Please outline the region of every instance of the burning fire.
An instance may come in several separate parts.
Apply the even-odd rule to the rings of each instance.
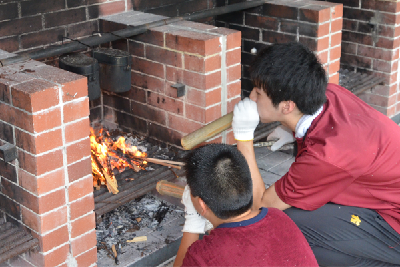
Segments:
[[[116,172],[118,173],[124,171],[126,167],[133,169],[137,172],[142,169],[144,169],[147,164],[146,160],[147,154],[140,151],[134,146],[126,145],[124,136],[119,137],[117,141],[113,141],[108,131],[101,129],[98,136],[95,135],[93,128],[91,128],[90,140],[91,144],[91,156],[93,180],[94,187],[98,189],[102,185],[106,185],[109,191],[114,194],[118,193],[118,188],[117,181],[114,174]]]

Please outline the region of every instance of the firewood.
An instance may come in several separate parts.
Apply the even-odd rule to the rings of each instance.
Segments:
[[[104,167],[98,159],[94,152],[92,150],[92,154],[91,156],[93,160],[92,162],[94,162],[96,167],[102,172],[104,178],[106,179],[107,183],[106,185],[110,193],[116,194],[120,191],[118,189],[117,180],[113,177],[111,177],[108,173],[107,168],[104,168]],[[101,184],[104,184],[102,180]]]
[[[94,174],[93,177],[95,180],[93,182],[93,186],[96,190],[100,190],[100,188],[99,183],[98,185],[99,180]]]
[[[184,190],[185,187],[183,185],[179,185],[165,180],[159,180],[161,181],[157,182],[156,187],[157,192],[161,194],[162,195],[166,195],[174,197],[179,199],[182,198],[182,197]]]
[[[140,167],[135,164],[130,165],[132,166],[134,171],[137,172],[138,172],[142,169]]]
[[[119,265],[118,255],[114,244],[112,245],[112,249],[114,256],[115,264]]]
[[[108,189],[111,193],[116,194],[119,192],[118,188],[117,181],[115,178],[110,177],[106,170],[103,168],[102,170],[103,174],[106,179],[107,183],[106,185]]]
[[[147,241],[147,236],[138,236],[140,237],[136,237],[131,240],[130,240],[125,241],[129,243],[132,242],[136,242]]]
[[[117,258],[117,252],[114,244],[113,243],[112,247],[111,247],[115,258],[116,256]]]
[[[168,160],[159,159],[155,158],[144,158],[145,160],[149,159],[155,161],[153,160],[160,162],[167,163],[180,166],[185,166],[185,163],[183,162]]]
[[[91,156],[92,158],[91,162],[95,165],[93,166],[92,166],[93,184],[94,187],[99,187],[99,181],[101,185],[104,185],[105,183],[104,178],[101,172],[101,166],[98,165],[100,164],[99,162],[95,160],[95,157],[93,153],[92,154]]]
[[[145,161],[157,164],[174,168],[179,169],[181,169],[184,164],[183,162],[179,162],[167,160],[163,160],[154,158],[143,158]]]

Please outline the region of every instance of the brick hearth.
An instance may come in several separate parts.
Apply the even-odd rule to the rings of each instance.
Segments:
[[[117,125],[129,131],[137,131],[169,144],[180,146],[181,137],[230,112],[241,97],[241,59],[240,55],[241,47],[241,32],[239,31],[186,21],[151,29],[147,33],[114,43],[113,47],[127,51],[132,55],[132,88],[129,92],[122,94],[111,93],[103,91],[102,106],[104,110],[104,117],[91,115],[92,121],[103,119],[106,125]],[[102,32],[111,32],[131,26],[135,26],[166,18],[161,16],[133,11],[101,18],[100,25]],[[216,142],[234,143],[232,131],[228,131],[212,140]],[[176,89],[171,86],[177,83],[185,84],[185,95],[178,97]],[[101,103],[91,109],[93,114],[101,108]]]
[[[40,251],[32,252],[18,261],[28,261],[36,266],[56,266],[66,262],[75,262],[80,266],[95,263],[97,258],[92,177],[90,161],[89,120],[89,107],[86,78],[33,60],[0,68],[0,129],[1,145],[7,143],[15,145],[17,149],[17,159],[10,162],[0,161],[2,165],[0,169],[1,181],[0,208],[7,213],[8,219],[24,225],[40,242]],[[3,58],[8,55],[2,52]]]
[[[241,67],[240,62],[241,36],[239,31],[227,29],[191,22],[182,22],[171,25],[155,28],[126,42],[130,48],[140,46],[144,49],[130,49],[133,58],[132,75],[132,89],[127,93],[118,94],[104,91],[100,100],[92,102],[90,112],[86,78],[33,60],[0,68],[0,135],[1,144],[14,144],[18,152],[17,159],[10,162],[0,161],[5,166],[0,171],[1,182],[0,207],[7,219],[23,225],[40,241],[40,250],[26,254],[17,259],[38,266],[56,266],[64,264],[94,265],[97,258],[92,177],[91,173],[89,131],[89,114],[93,122],[100,122],[107,126],[119,127],[129,131],[137,131],[163,142],[178,146],[182,136],[233,110],[234,104],[240,100],[240,84]],[[212,142],[234,143],[231,130],[216,137]],[[178,97],[177,92],[171,85],[179,82],[185,84],[185,95]],[[113,28],[118,24],[105,17],[103,24]],[[2,51],[2,59],[13,55]],[[132,14],[124,13],[119,19]]]

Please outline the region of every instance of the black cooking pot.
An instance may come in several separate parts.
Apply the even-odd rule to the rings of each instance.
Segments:
[[[89,100],[94,100],[100,97],[101,93],[99,81],[99,65],[96,59],[87,56],[82,54],[77,53],[75,54],[67,54],[59,57],[59,68],[78,74],[82,75],[87,77],[88,85],[88,92]]]
[[[93,57],[99,62],[100,70],[100,86],[102,90],[105,90],[118,93],[129,91],[131,86],[131,67],[132,61],[131,56],[128,52],[116,49],[100,48],[93,51]]]

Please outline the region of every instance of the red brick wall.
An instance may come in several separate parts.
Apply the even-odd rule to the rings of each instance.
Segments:
[[[105,123],[117,125],[129,131],[138,131],[158,140],[174,145],[179,146],[181,137],[232,111],[235,103],[240,100],[241,82],[241,68],[240,61],[241,33],[235,30],[231,30],[193,22],[181,22],[156,28],[147,33],[133,37],[130,41],[117,42],[112,45],[117,48],[127,50],[132,54],[132,87],[129,92],[122,94],[115,94],[104,92],[102,99]],[[130,14],[121,14],[108,18],[104,18],[101,22],[101,29],[116,30],[126,27],[121,16]],[[186,87],[186,95],[177,98],[177,90],[170,86],[176,83],[183,83]],[[213,141],[233,142],[232,134],[224,134]],[[97,106],[92,108],[98,114],[101,107]]]
[[[251,52],[252,47],[259,50],[266,46],[275,43],[281,43],[293,41],[298,41],[308,46],[311,50],[316,52],[327,71],[329,75],[329,82],[338,83],[339,79],[338,72],[339,68],[341,45],[342,13],[343,12],[341,4],[304,0],[306,1],[272,1],[259,7],[247,10],[244,12],[236,12],[216,17],[216,25],[230,28],[242,31],[242,63],[243,67],[242,74],[242,87],[244,95],[247,96],[252,89],[252,84],[249,78],[249,67],[255,56]],[[225,5],[224,1],[220,1],[220,5]],[[227,1],[231,4],[239,1]]]
[[[0,50],[11,52],[22,51],[30,51],[51,44],[60,44],[64,35],[70,38],[78,38],[91,35],[94,31],[98,31],[98,18],[131,10],[147,11],[148,12],[168,16],[175,16],[215,7],[213,0],[171,0],[167,1],[153,0],[55,0],[32,0],[22,1],[16,0],[14,1],[4,1],[0,2]],[[201,20],[212,23],[212,18]]]
[[[136,0],[132,2],[132,10],[143,11],[149,13],[171,17],[180,16],[184,14],[195,12],[199,11],[213,8],[219,0],[170,0],[166,1],[160,0]],[[202,19],[201,22],[212,22],[213,18],[208,18],[206,19]]]
[[[0,68],[0,145],[11,144],[17,148],[17,159],[7,163],[0,157],[0,178],[1,182],[0,199],[0,210],[6,214],[8,219],[23,225],[40,241],[40,250],[9,261],[12,266],[20,266],[26,260],[34,266],[57,266],[67,262],[85,262],[86,266],[94,265],[97,261],[93,191],[90,158],[89,123],[89,103],[87,95],[87,78],[35,61],[25,62]],[[4,53],[0,54],[0,58],[4,58]]]
[[[400,2],[396,1],[368,0],[354,0],[350,1],[336,0],[332,2],[343,3],[343,34],[341,67],[344,68],[385,78],[385,85],[377,86],[372,90],[366,92],[359,97],[384,114],[390,117],[400,113],[400,100],[398,71],[399,49],[400,42],[399,38],[400,34],[400,18],[398,14],[400,10]]]

